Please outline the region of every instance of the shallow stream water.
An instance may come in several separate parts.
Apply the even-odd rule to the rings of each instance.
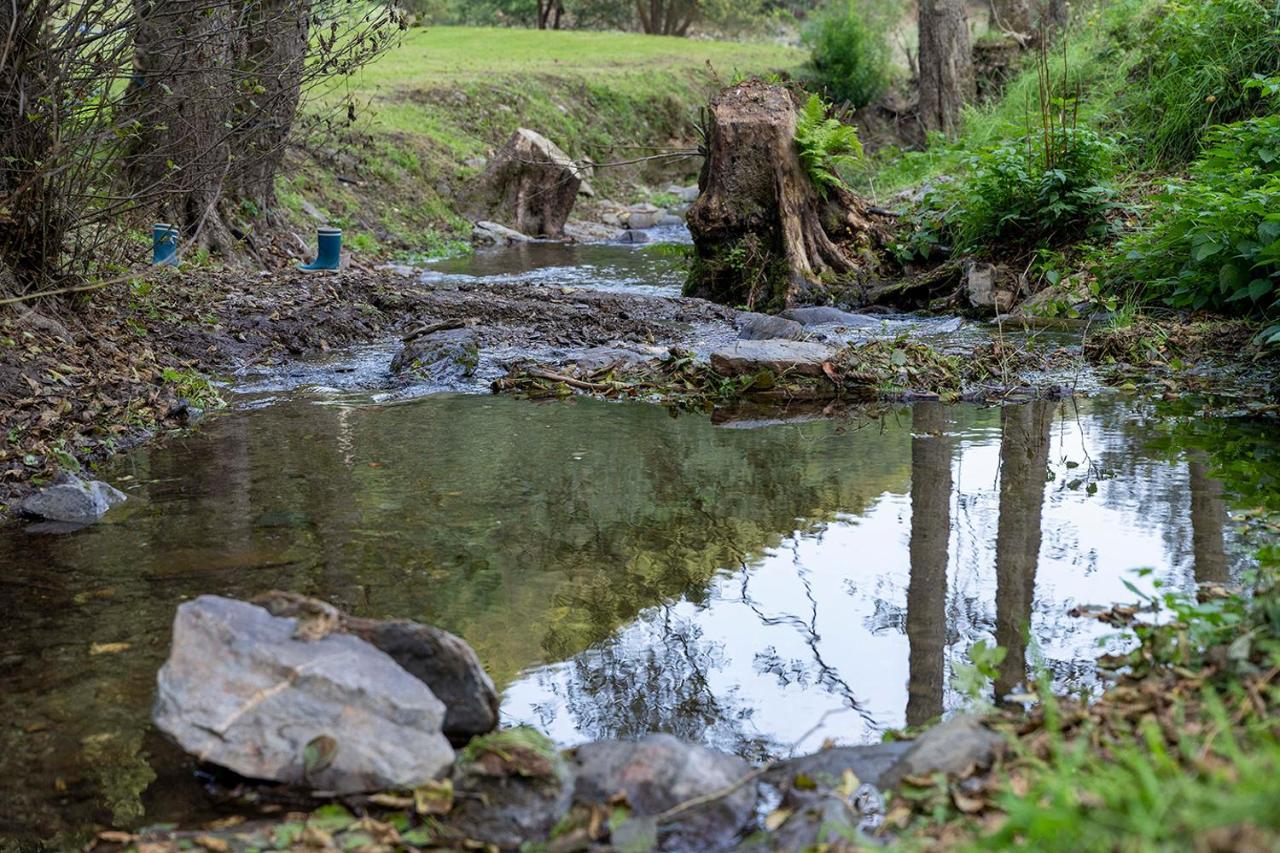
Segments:
[[[793,422],[746,429],[649,405],[576,399],[548,404],[458,392],[388,400],[370,367],[361,383],[293,383],[255,391],[187,433],[118,458],[98,473],[131,496],[99,525],[65,536],[31,534],[15,523],[0,530],[0,837],[83,833],[95,825],[188,820],[205,808],[191,763],[157,736],[148,723],[155,673],[166,655],[174,607],[205,592],[245,598],[275,587],[321,596],[361,616],[410,618],[442,626],[472,643],[503,693],[503,722],[533,724],[564,744],[664,730],[754,758],[819,747],[823,740],[870,743],[890,728],[922,723],[966,702],[961,675],[969,648],[980,639],[1010,650],[988,695],[1014,693],[1030,672],[1046,672],[1061,691],[1094,685],[1093,662],[1111,629],[1067,615],[1072,606],[1134,599],[1125,583],[1190,590],[1199,581],[1231,581],[1249,564],[1228,520],[1229,497],[1214,474],[1220,448],[1242,444],[1275,449],[1264,427],[1223,423],[1214,441],[1196,441],[1197,421],[1121,395],[992,409],[922,403],[873,418]]]

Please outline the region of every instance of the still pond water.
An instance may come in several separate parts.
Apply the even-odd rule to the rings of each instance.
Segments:
[[[1029,672],[1047,672],[1060,690],[1090,687],[1105,626],[1066,615],[1074,605],[1133,599],[1125,584],[1163,581],[1179,589],[1234,578],[1249,564],[1227,518],[1231,498],[1214,473],[1241,458],[1277,452],[1265,425],[1206,423],[1117,397],[998,409],[920,404],[874,418],[781,423],[751,429],[699,415],[672,416],[657,406],[577,400],[545,404],[472,394],[430,394],[392,386],[386,370],[394,345],[374,345],[243,383],[234,410],[206,419],[195,431],[114,460],[99,476],[128,491],[131,500],[96,526],[68,536],[38,535],[12,524],[0,531],[0,839],[58,836],[53,849],[74,846],[97,826],[197,820],[211,815],[190,762],[148,726],[155,673],[165,658],[175,606],[205,592],[245,598],[278,587],[323,597],[361,616],[411,618],[445,627],[472,643],[502,691],[504,723],[532,723],[564,744],[664,730],[753,758],[818,748],[822,741],[873,742],[888,728],[925,722],[964,702],[957,675],[978,640],[1010,649],[989,694],[1014,692]],[[516,280],[674,296],[684,276],[678,257],[660,247],[532,245],[437,264],[422,275],[425,286],[501,287]]]
[[[132,498],[99,525],[68,536],[34,535],[15,525],[0,530],[0,838],[82,832],[94,822],[134,825],[190,817],[202,795],[189,763],[148,727],[154,676],[166,653],[174,607],[204,592],[245,597],[276,587],[321,596],[365,617],[410,617],[455,631],[474,646],[503,692],[504,722],[534,724],[564,744],[664,730],[753,757],[817,748],[823,740],[874,742],[885,729],[928,720],[963,701],[953,676],[972,644],[982,639],[1010,649],[992,691],[1013,691],[1030,669],[1048,672],[1061,690],[1090,686],[1105,625],[1066,615],[1073,605],[1133,599],[1123,583],[1162,580],[1177,588],[1230,579],[1246,567],[1212,454],[1231,437],[1268,446],[1265,428],[1225,425],[1218,440],[1192,450],[1181,436],[1196,424],[1117,397],[992,409],[918,404],[875,418],[784,423],[743,430],[648,405],[575,400],[546,404],[480,395],[442,394],[405,402],[377,402],[370,393],[310,391],[210,418],[189,434],[121,458],[101,473]]]

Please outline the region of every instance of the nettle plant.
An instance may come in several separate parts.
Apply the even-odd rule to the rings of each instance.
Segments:
[[[1245,84],[1273,108],[1270,114],[1214,128],[1207,135],[1203,152],[1190,168],[1188,179],[1170,181],[1164,192],[1154,197],[1150,225],[1121,242],[1115,277],[1145,287],[1175,307],[1233,310],[1280,318],[1280,78],[1254,79]],[[1280,322],[1263,333],[1265,342],[1280,342]]]

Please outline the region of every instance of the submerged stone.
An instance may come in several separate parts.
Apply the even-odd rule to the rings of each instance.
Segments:
[[[208,594],[180,606],[174,623],[172,652],[158,675],[153,719],[157,727],[197,759],[219,765],[247,777],[345,793],[415,787],[446,773],[455,756],[441,729],[446,708],[425,685],[368,642],[345,633],[331,633],[309,640],[298,636],[305,626],[297,619],[273,616],[260,606]]]
[[[87,525],[98,521],[111,507],[127,501],[126,495],[108,484],[100,481],[86,481],[68,473],[58,482],[24,499],[18,507],[22,513],[48,521],[76,525]]]

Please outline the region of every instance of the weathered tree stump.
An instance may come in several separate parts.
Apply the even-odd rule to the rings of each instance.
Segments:
[[[480,178],[477,216],[481,219],[492,219],[530,236],[560,238],[582,184],[582,170],[565,152],[545,137],[532,130],[519,128],[511,137]]]
[[[711,102],[706,159],[700,181],[702,193],[687,215],[697,254],[684,293],[731,305],[745,305],[751,310],[777,311],[816,299],[836,278],[849,278],[874,266],[874,250],[886,232],[884,226],[875,220],[862,199],[838,186],[821,196],[800,161],[795,141],[797,107],[786,89],[756,80],[722,90]]]

